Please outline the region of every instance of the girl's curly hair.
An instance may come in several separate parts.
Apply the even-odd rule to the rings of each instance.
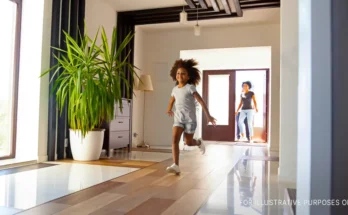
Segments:
[[[176,79],[177,70],[180,68],[184,68],[188,73],[188,76],[191,78],[188,80],[188,84],[197,85],[198,85],[201,79],[200,72],[196,67],[198,64],[198,62],[193,59],[186,59],[188,60],[178,59],[180,60],[176,60],[170,72],[170,76],[172,77],[173,81],[176,81],[176,85],[178,85],[178,81]]]

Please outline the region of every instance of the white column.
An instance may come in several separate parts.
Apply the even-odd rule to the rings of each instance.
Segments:
[[[299,62],[298,127],[297,181],[297,200],[303,203],[305,200],[314,199],[331,199],[331,149],[332,145],[331,132],[332,115],[331,110],[331,51],[331,0],[300,0],[299,5]],[[307,204],[305,205],[297,206],[297,214],[305,215],[309,214],[318,215],[330,214],[330,207],[326,206],[316,206]]]
[[[281,0],[281,54],[280,85],[280,152],[279,175],[279,180],[283,182],[296,183],[296,165],[297,161],[296,157],[297,151],[297,106],[298,66],[298,0]]]
[[[49,79],[48,75],[41,78],[40,81],[40,89],[39,118],[38,151],[38,162],[42,162],[47,161],[48,157],[47,155],[48,133],[47,134],[48,128],[48,110],[49,90],[48,92],[49,86]],[[51,38],[51,33],[52,11],[52,0],[44,0],[43,22],[42,29],[43,30],[42,37],[42,47],[41,66],[43,71],[47,70],[50,66]]]

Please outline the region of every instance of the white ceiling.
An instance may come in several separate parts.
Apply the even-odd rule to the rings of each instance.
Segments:
[[[263,9],[243,10],[243,17],[239,18],[236,17],[232,18],[228,18],[205,20],[199,21],[199,24],[203,27],[217,26],[226,25],[240,25],[263,24],[280,24],[280,8],[267,8]],[[127,11],[147,9],[169,7],[187,5],[185,0],[102,0],[104,1],[117,11]],[[138,26],[138,27],[147,31],[154,30],[168,29],[187,28],[194,26],[196,22],[190,22],[182,26],[180,23],[174,23],[154,24],[150,25]],[[222,9],[221,2],[222,1],[218,1],[221,10]],[[208,5],[210,5],[210,1],[207,1]]]
[[[239,18],[236,17],[232,18],[213,19],[209,20],[203,20],[199,21],[199,25],[203,28],[205,27],[224,26],[246,25],[263,24],[280,24],[280,8],[270,8],[268,9],[247,10],[243,11],[243,17]],[[170,29],[187,28],[191,28],[197,23],[193,21],[183,25],[178,22],[176,23],[172,23],[156,24],[137,26],[139,28],[145,31],[164,30]]]

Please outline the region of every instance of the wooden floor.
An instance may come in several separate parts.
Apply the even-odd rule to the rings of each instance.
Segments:
[[[147,152],[159,152],[166,153],[170,153],[173,151],[170,149],[164,149],[148,148],[132,148],[132,151],[136,151]]]
[[[139,168],[143,168],[148,167],[152,165],[156,164],[156,162],[144,161],[126,160],[111,159],[105,158],[103,158],[97,161],[77,161],[70,159],[62,160],[58,162],[69,163],[74,163],[87,164],[94,165],[113,166],[124,167]]]
[[[213,190],[225,179],[229,172],[242,155],[243,147],[235,147],[238,149],[231,152],[227,150],[234,147],[226,146],[218,146],[210,149],[212,153],[202,156],[198,151],[185,152],[180,158],[181,175],[166,174],[165,168],[173,162],[170,159],[144,168],[138,171],[129,174],[70,195],[20,213],[21,214],[88,214],[99,215],[108,214],[112,215],[127,214],[155,215],[158,214],[194,214],[206,200]]]

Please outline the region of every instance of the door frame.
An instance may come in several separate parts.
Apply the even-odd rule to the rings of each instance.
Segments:
[[[266,106],[265,111],[266,109],[265,124],[265,143],[269,144],[268,143],[269,125],[269,93],[270,88],[269,85],[270,69],[268,68],[261,68],[255,69],[252,68],[248,69],[234,69],[235,73],[237,71],[266,71]]]
[[[208,94],[209,90],[208,81],[208,76],[211,75],[224,75],[228,74],[230,75],[230,79],[229,88],[234,90],[235,88],[235,70],[227,69],[229,70],[203,70],[203,84],[202,89],[203,99],[206,103],[207,106],[209,106],[209,101]],[[231,137],[233,142],[234,138],[234,131],[232,135],[229,131],[228,126],[220,125],[216,125],[220,128],[224,135],[220,135],[216,137],[218,142],[219,141],[224,141],[229,142]],[[209,126],[204,126],[207,125],[207,120],[204,114],[204,111],[202,111],[202,138],[207,140],[206,135],[210,135],[211,136],[213,132],[212,129],[217,129],[217,127],[214,128]],[[229,125],[231,125],[232,126],[232,130],[235,131],[235,108],[233,107],[234,108],[229,108]],[[235,101],[235,93],[230,93],[229,96],[229,100]]]
[[[234,88],[233,91],[235,91],[236,72],[239,71],[266,71],[266,106],[265,111],[266,109],[265,124],[265,143],[268,143],[269,137],[268,139],[269,129],[269,102],[270,84],[269,80],[270,74],[270,69],[268,68],[259,68],[255,69],[253,68],[249,68],[247,69],[236,69],[214,70],[203,70],[203,75],[202,96],[204,101],[205,101],[208,107],[209,101],[208,94],[209,90],[208,81],[208,76],[211,74],[226,74],[226,72],[231,72],[234,74],[231,74]],[[233,123],[233,142],[236,141],[235,138],[236,123],[235,122],[235,105],[233,105],[233,106],[229,111],[229,123]],[[202,122],[201,126],[202,134],[202,138],[205,139],[204,137],[206,132],[209,132],[206,126],[204,126],[207,121],[205,115],[204,117],[204,112],[202,112]],[[235,93],[231,93],[234,95],[229,95],[229,99],[232,99],[235,103],[236,99]]]

